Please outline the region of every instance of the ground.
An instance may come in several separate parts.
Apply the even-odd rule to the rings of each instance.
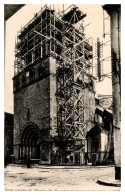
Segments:
[[[28,168],[17,165],[8,165],[5,169],[5,190],[38,190],[42,191],[47,190],[47,191],[52,190],[52,191],[63,190],[78,190],[76,191],[85,190],[102,190],[119,191],[120,187],[107,186],[101,185],[97,183],[97,180],[107,180],[105,181],[112,180],[114,177],[114,167],[112,166],[97,166],[99,167],[93,166],[47,166],[35,165],[28,169]]]

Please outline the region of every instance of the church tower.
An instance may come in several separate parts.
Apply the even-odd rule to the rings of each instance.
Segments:
[[[95,104],[95,98],[94,83],[92,73],[92,47],[89,42],[85,37],[83,30],[82,21],[86,16],[75,6],[73,5],[61,14],[61,15],[57,14],[54,9],[52,9],[46,6],[40,10],[28,24],[24,26],[18,34],[17,39],[15,59],[15,74],[13,79],[14,87],[14,154],[16,162],[28,158],[36,160],[42,164],[84,164],[84,155],[87,146],[86,139],[86,133],[91,126],[94,120]]]

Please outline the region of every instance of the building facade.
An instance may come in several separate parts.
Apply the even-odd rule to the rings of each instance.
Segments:
[[[96,99],[95,102],[95,118],[93,127],[87,132],[87,137],[86,135],[87,141],[87,154],[88,160],[87,158],[89,165],[90,163],[93,165],[101,165],[114,164],[114,155],[113,136],[113,120],[112,107],[105,109],[101,106],[99,102],[100,102],[99,99]]]
[[[73,5],[60,16],[55,11],[45,6],[18,34],[16,47],[15,64],[15,75],[13,79],[14,85],[14,157],[16,162],[28,158],[36,160],[42,164],[71,164],[80,165],[85,163],[86,139],[87,130],[89,131],[94,121],[95,103],[95,95],[94,78],[91,73],[92,65],[92,47],[89,42],[85,37],[80,24],[78,29],[78,23],[86,17],[77,7]]]
[[[115,177],[116,179],[120,179],[121,177],[121,5],[119,4],[108,4],[103,6],[103,9],[106,10],[110,17],[111,29],[111,53],[112,73],[112,78],[113,98],[113,124],[114,142],[114,151],[115,169]]]

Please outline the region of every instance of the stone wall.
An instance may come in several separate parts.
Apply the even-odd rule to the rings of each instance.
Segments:
[[[14,143],[15,147],[14,152],[15,158],[18,159],[18,147],[17,145],[21,143],[21,136],[22,132],[26,126],[27,124],[31,123],[31,122],[36,124],[40,130],[41,132],[41,140],[48,140],[50,136],[50,79],[49,75],[44,78],[41,78],[41,80],[37,80],[31,84],[27,86],[16,92],[15,91],[14,98]],[[48,65],[49,67],[49,63],[48,61]]]

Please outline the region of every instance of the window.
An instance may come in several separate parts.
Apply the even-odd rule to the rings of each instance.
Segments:
[[[28,63],[29,65],[32,61],[32,53],[30,53],[32,52],[28,53]]]
[[[30,108],[28,108],[27,111],[27,119],[31,118],[30,117]]]
[[[31,31],[28,35],[28,40],[30,40],[34,35],[34,31]]]
[[[26,72],[26,78],[29,77],[29,72],[30,71]]]
[[[103,121],[101,116],[97,114],[95,114],[95,121],[99,123],[102,123]]]
[[[24,86],[26,83],[26,74],[23,74],[22,77],[22,85]]]
[[[17,90],[20,86],[20,82],[18,77],[15,81],[15,87]]]
[[[101,133],[101,151],[106,151],[107,150],[108,138],[107,134],[103,133]]]
[[[39,75],[40,77],[44,75],[45,69],[45,68],[41,66],[39,69]]]
[[[102,117],[98,115],[98,122],[101,123],[102,123]]]
[[[30,80],[34,80],[35,78],[35,69],[34,68],[30,70]]]
[[[42,57],[41,56],[41,47],[40,47],[36,49],[35,52],[35,59]]]

